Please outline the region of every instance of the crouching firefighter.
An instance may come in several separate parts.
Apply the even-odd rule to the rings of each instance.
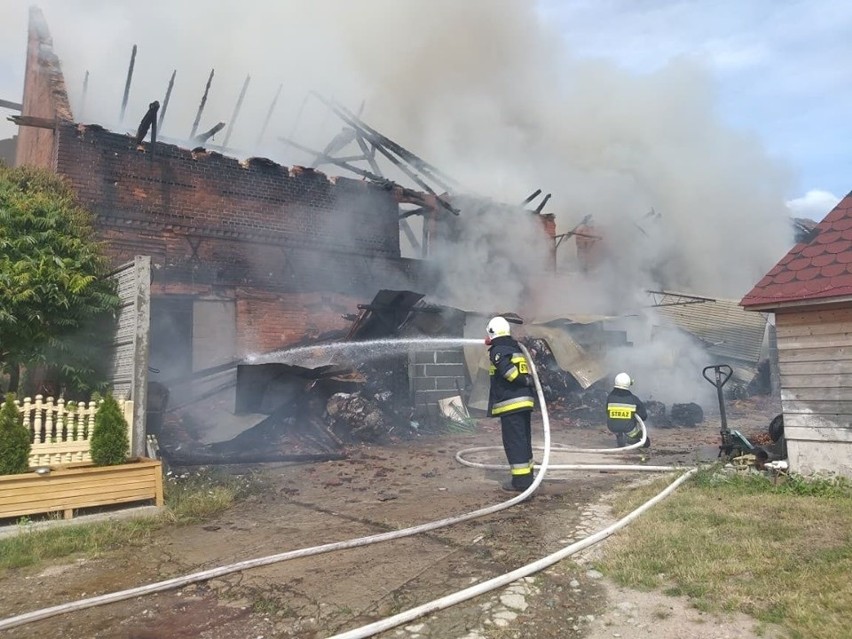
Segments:
[[[511,481],[502,485],[503,490],[510,492],[524,492],[533,482],[533,461],[531,431],[531,414],[534,407],[533,382],[527,361],[517,341],[512,338],[508,321],[502,317],[495,317],[489,321],[486,330],[487,336],[485,342],[489,347],[490,375],[489,416],[500,417],[503,447],[511,470]]]
[[[616,435],[616,442],[618,447],[622,447],[639,442],[642,434],[641,427],[637,421],[637,416],[643,420],[647,419],[647,411],[642,401],[628,389],[634,384],[632,378],[626,373],[622,372],[616,375],[614,382],[614,387],[607,397],[607,428]],[[646,434],[645,448],[650,447],[650,438]]]

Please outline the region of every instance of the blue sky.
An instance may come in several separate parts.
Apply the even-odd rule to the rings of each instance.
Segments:
[[[772,156],[783,159],[796,173],[789,195],[819,219],[828,203],[852,191],[852,2],[843,0],[539,0],[539,11],[578,56],[605,58],[638,73],[651,72],[680,57],[698,58],[709,68],[717,82],[719,116],[733,126],[756,134]]]

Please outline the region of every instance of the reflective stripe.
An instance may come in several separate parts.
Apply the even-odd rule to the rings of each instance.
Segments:
[[[512,368],[508,370],[504,376],[507,381],[511,382],[515,380],[519,375],[519,371],[517,367],[513,366]]]
[[[525,356],[521,353],[513,353],[511,359],[511,363],[515,364],[521,374],[528,374],[529,372],[528,365]]]
[[[636,438],[641,436],[642,432],[641,427],[637,426],[635,429],[628,433],[627,434],[628,437],[632,438]]]
[[[520,467],[511,467],[511,475],[515,476],[531,474],[533,470],[527,465]]]
[[[489,368],[489,374],[490,376],[494,376],[496,372],[496,365],[495,367],[492,363]]]
[[[492,406],[492,414],[496,415],[510,411],[525,408],[534,408],[534,399],[530,396],[523,397],[522,396],[496,403]]]
[[[613,419],[631,419],[637,408],[635,404],[629,404],[612,402],[607,405],[608,418]]]

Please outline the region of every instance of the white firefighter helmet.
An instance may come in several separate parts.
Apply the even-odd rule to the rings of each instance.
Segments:
[[[506,336],[510,336],[511,332],[509,322],[504,318],[499,316],[491,319],[488,324],[486,330],[487,336],[490,341],[498,337]]]
[[[617,388],[627,390],[633,385],[633,381],[629,374],[622,372],[616,375],[614,382],[614,387]]]

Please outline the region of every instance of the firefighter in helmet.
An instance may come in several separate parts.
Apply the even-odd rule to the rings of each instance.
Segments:
[[[625,371],[616,375],[614,382],[614,387],[607,397],[607,426],[610,431],[615,434],[617,446],[622,447],[638,442],[641,438],[642,432],[636,418],[637,416],[643,420],[647,419],[647,410],[642,401],[629,390],[633,384],[633,380]],[[646,435],[646,441],[643,447],[650,447],[650,438]]]
[[[486,328],[487,336],[485,342],[489,347],[490,372],[489,416],[500,417],[503,447],[510,467],[511,480],[501,486],[507,492],[524,492],[533,482],[533,461],[531,431],[531,414],[534,407],[533,381],[527,360],[518,343],[511,335],[510,325],[506,319],[498,316],[490,320]]]

